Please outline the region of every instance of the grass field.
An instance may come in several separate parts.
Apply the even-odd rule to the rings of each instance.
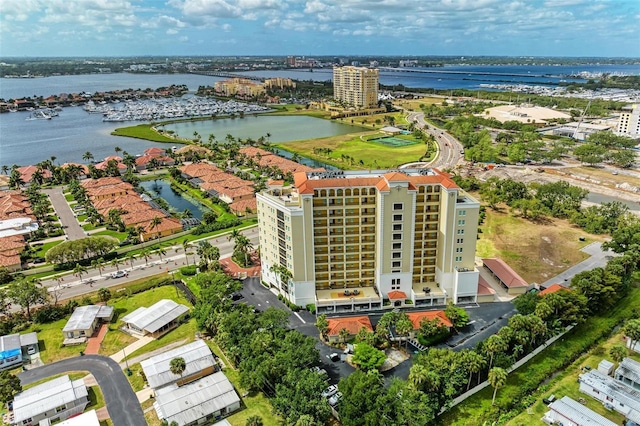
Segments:
[[[407,110],[416,111],[420,111],[420,104],[426,105],[437,104],[441,104],[444,98],[432,97],[425,97],[425,98],[406,100],[408,99],[398,99],[393,101],[393,105],[397,107],[403,108]]]
[[[119,242],[124,240],[128,238],[128,233],[109,230],[103,230],[105,231],[100,231],[92,233],[92,235],[95,235],[110,236],[118,240]]]
[[[47,324],[33,324],[24,332],[26,333],[34,331],[38,333],[39,346],[40,350],[41,358],[44,363],[49,363],[71,357],[78,356],[86,347],[86,343],[80,345],[70,346],[63,346],[64,337],[62,331],[68,319],[69,318],[65,318],[58,321]]]
[[[376,114],[367,116],[347,117],[337,119],[334,121],[340,122],[344,124],[348,124],[360,126],[367,128],[376,129],[389,125],[389,124],[385,122],[385,117],[390,116],[394,118],[394,126],[399,125],[404,125],[409,124],[406,119],[406,115],[402,112],[390,112],[388,113]]]
[[[426,144],[418,144],[401,147],[391,147],[379,143],[362,140],[361,135],[365,138],[377,134],[377,132],[364,132],[362,133],[334,136],[320,139],[289,142],[277,145],[279,148],[334,165],[343,169],[364,169],[393,168],[408,162],[417,161],[425,154]],[[314,148],[327,148],[333,150],[329,157],[318,155],[313,152]],[[348,156],[354,159],[353,163],[343,159],[343,156]]]
[[[118,128],[111,132],[111,135],[129,137],[148,140],[155,142],[166,143],[187,143],[184,140],[171,138],[160,134],[154,131],[151,124],[140,124],[140,125]]]
[[[528,282],[543,282],[585,259],[588,255],[578,250],[584,246],[594,241],[603,241],[604,237],[588,234],[564,220],[551,219],[543,223],[535,223],[509,214],[506,207],[499,213],[487,207],[485,221],[480,227],[482,231],[477,242],[476,255],[482,258],[489,257],[501,257]],[[586,237],[584,242],[579,241],[579,237]]]
[[[47,251],[52,248],[63,242],[65,240],[58,240],[56,241],[52,241],[45,243],[40,246],[38,246],[38,249],[35,255],[35,257],[44,257]]]

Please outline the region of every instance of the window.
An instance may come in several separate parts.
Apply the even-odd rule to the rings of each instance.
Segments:
[[[392,258],[396,259],[401,258],[401,253],[399,252],[395,252],[392,254]]]
[[[462,257],[460,256],[456,256],[455,259],[456,262],[460,262],[462,261]]]
[[[393,226],[393,230],[396,231],[401,231],[402,229],[402,224],[394,224]]]
[[[396,278],[398,279],[392,279],[392,281],[391,286],[392,290],[399,290],[400,288],[400,278]]]
[[[403,219],[403,218],[402,214],[394,214],[393,216],[393,220],[396,221],[402,221]]]
[[[464,239],[462,238],[458,238],[456,241],[457,244],[463,244]]]
[[[465,225],[465,221],[464,219],[460,219],[459,221],[458,219],[458,226],[462,226]]]
[[[394,203],[393,206],[393,210],[403,210],[403,204],[401,203]]]
[[[401,261],[393,261],[392,263],[392,267],[397,268],[401,267]]]
[[[464,210],[460,210],[458,214],[460,216],[466,216],[466,211]]]
[[[398,250],[402,248],[402,243],[393,243],[392,247],[394,250]]]
[[[56,413],[58,413],[65,410],[66,408],[66,406],[64,405],[60,405],[62,406],[56,407]]]
[[[461,247],[457,247],[456,249],[456,253],[461,253],[463,250],[463,248]]]
[[[393,239],[396,240],[401,240],[402,238],[402,234],[396,233],[394,234],[393,235]]]
[[[464,235],[464,229],[458,229],[457,232],[458,235]]]

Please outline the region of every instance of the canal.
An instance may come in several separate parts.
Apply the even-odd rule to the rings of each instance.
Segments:
[[[186,208],[191,212],[193,217],[201,220],[203,212],[207,211],[207,208],[194,201],[187,199],[179,192],[172,189],[169,182],[162,180],[155,181],[145,181],[140,183],[141,186],[153,196],[159,197],[163,199],[177,212],[183,212]]]

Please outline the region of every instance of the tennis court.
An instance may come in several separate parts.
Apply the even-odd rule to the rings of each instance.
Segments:
[[[400,138],[394,137],[382,137],[380,138],[372,139],[369,141],[383,144],[388,146],[395,147],[399,147],[417,144],[418,142]]]

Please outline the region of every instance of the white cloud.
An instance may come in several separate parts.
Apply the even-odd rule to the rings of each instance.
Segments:
[[[166,34],[170,35],[174,35],[178,33],[178,31],[174,29],[171,28],[166,31]]]

